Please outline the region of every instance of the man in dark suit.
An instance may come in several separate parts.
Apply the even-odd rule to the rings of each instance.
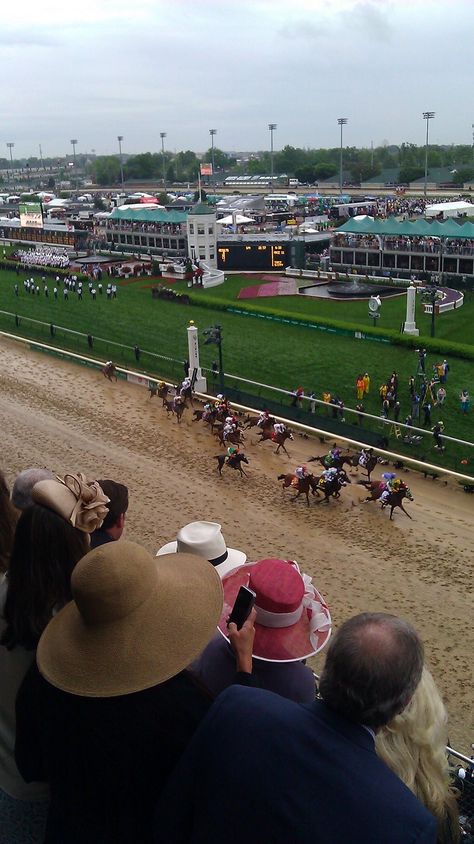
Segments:
[[[420,679],[423,662],[423,647],[414,629],[405,622],[390,615],[366,613],[349,620],[339,630],[330,645],[320,683],[321,700],[303,706],[264,690],[232,687],[218,697],[180,761],[162,797],[156,815],[156,842],[171,844],[293,844],[436,844],[436,820],[376,755],[373,735],[407,705]]]

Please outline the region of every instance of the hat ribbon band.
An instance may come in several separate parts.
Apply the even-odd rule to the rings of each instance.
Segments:
[[[257,613],[256,622],[268,628],[285,628],[296,624],[300,619],[305,608],[310,609],[309,628],[310,641],[315,650],[318,648],[318,633],[326,632],[331,626],[331,620],[328,607],[323,603],[312,584],[311,578],[303,573],[302,577],[305,588],[305,593],[300,606],[294,611],[286,613],[271,612],[262,608],[256,604],[255,608]]]
[[[210,563],[214,566],[216,566],[222,563],[226,560],[228,556],[228,553],[227,548],[226,550],[223,554],[218,557],[209,560]]]
[[[318,648],[317,634],[324,632],[331,628],[331,619],[329,609],[324,603],[312,584],[312,578],[306,574],[302,574],[305,589],[305,593],[303,599],[303,605],[311,610],[311,615],[309,622],[310,641],[314,648]]]
[[[303,612],[303,602],[295,611],[284,613],[268,611],[260,607],[256,604],[255,607],[257,613],[256,622],[268,628],[285,628],[297,623],[301,617]]]

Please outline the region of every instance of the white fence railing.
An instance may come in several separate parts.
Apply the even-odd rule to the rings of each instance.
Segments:
[[[423,472],[442,474],[464,481],[470,484],[474,484],[474,477],[464,474],[402,454],[378,447],[373,447],[374,452],[394,461],[401,461]],[[0,330],[0,336],[20,342],[33,348],[46,351],[64,358],[69,358],[73,361],[81,361],[93,366],[102,368],[106,362],[85,355],[76,353],[6,332]],[[163,380],[172,387],[174,383],[159,378],[159,376],[142,373],[116,366],[117,371],[125,376],[126,380],[143,385],[147,387],[159,380]],[[319,428],[315,425],[308,425],[283,416],[275,415],[277,419],[282,421],[289,426],[310,434],[327,437],[328,430]],[[335,436],[335,438],[357,448],[366,448],[367,444],[360,440],[342,435]],[[244,412],[258,414],[258,410],[251,406],[233,402],[233,407]],[[207,400],[216,398],[210,394],[196,392],[197,397]],[[237,376],[225,374],[225,378],[236,380]],[[256,384],[259,382],[247,382]],[[280,389],[279,392],[287,392]]]

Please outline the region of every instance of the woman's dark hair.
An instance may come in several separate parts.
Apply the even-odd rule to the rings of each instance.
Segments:
[[[60,608],[71,600],[70,581],[72,572],[76,564],[89,550],[88,535],[75,528],[68,522],[48,508],[36,504],[23,511],[17,524],[9,567],[7,592],[3,616],[7,623],[0,642],[10,650],[19,644],[28,649],[34,649],[55,608]]]
[[[0,470],[0,574],[8,570],[10,554],[11,552],[17,519],[17,512],[10,500],[9,490],[3,473]]]

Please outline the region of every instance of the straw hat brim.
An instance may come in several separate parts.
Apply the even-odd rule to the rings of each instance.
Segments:
[[[226,560],[222,563],[214,567],[221,578],[236,568],[246,563],[247,555],[239,550],[227,547],[227,551],[228,555]],[[167,554],[173,554],[177,553],[177,540],[175,540],[164,544],[156,553],[156,557]]]
[[[296,624],[282,628],[269,628],[255,621],[255,635],[252,655],[256,659],[269,662],[293,662],[300,661],[314,655],[324,648],[328,641],[331,634],[331,627],[324,631],[315,631],[316,647],[312,643],[310,637],[310,626],[311,610],[304,609],[301,618]],[[224,604],[222,613],[218,623],[218,630],[228,642],[228,634],[227,621],[236,599],[240,586],[249,586],[250,574],[253,564],[246,564],[228,575],[223,579],[224,595]],[[316,589],[316,596],[325,607],[324,599]],[[327,608],[327,618],[330,623],[331,617]]]
[[[152,590],[143,603],[129,616],[97,624],[86,624],[74,601],[65,606],[49,623],[40,640],[37,652],[37,661],[40,672],[52,685],[72,694],[88,697],[111,697],[135,693],[164,682],[184,669],[203,649],[214,633],[222,610],[223,598],[222,585],[218,574],[208,562],[190,554],[179,554],[179,560],[173,555],[162,556],[154,561],[157,569],[156,589]]]

